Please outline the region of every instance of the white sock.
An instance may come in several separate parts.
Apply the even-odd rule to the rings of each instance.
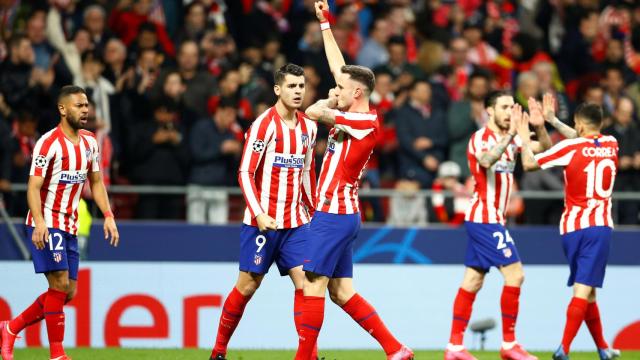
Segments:
[[[509,350],[513,348],[517,343],[517,341],[509,342],[504,342],[503,340],[502,344],[502,348],[506,350]]]
[[[454,345],[450,343],[448,344],[447,345],[447,350],[454,352],[456,352],[464,350],[464,345]]]

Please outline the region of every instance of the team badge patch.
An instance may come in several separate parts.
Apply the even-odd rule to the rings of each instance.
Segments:
[[[85,150],[86,158],[90,158],[91,156],[91,149],[88,148]]]
[[[254,255],[254,264],[256,265],[260,265],[262,262],[262,256],[260,255]]]
[[[303,146],[305,147],[309,147],[309,138],[308,134],[302,134],[301,137],[301,141]]]
[[[258,139],[254,141],[252,145],[252,148],[254,152],[260,153],[264,150],[265,146],[264,140]]]
[[[40,168],[44,168],[46,167],[48,163],[48,159],[43,155],[39,155],[34,159],[34,163],[36,167]]]
[[[503,253],[506,258],[510,258],[512,255],[512,250],[509,248],[505,248],[504,250],[503,248]]]
[[[54,253],[53,254],[53,259],[56,263],[60,263],[58,262],[62,261],[62,254],[60,252],[56,252]]]

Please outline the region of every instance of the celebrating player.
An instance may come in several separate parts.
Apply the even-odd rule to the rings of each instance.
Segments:
[[[238,177],[247,205],[241,231],[239,276],[237,282],[225,301],[220,318],[216,341],[210,359],[220,360],[225,358],[229,340],[241,319],[246,305],[260,285],[270,266],[275,261],[282,276],[289,275],[295,287],[294,306],[294,318],[296,330],[299,334],[303,297],[302,290],[304,275],[302,270],[304,241],[307,237],[308,223],[314,209],[315,170],[313,149],[317,132],[317,125],[298,111],[305,95],[305,81],[303,69],[295,64],[286,64],[276,71],[274,91],[278,99],[275,105],[264,112],[254,121],[247,133]]]
[[[354,290],[352,281],[353,265],[352,260],[353,244],[360,227],[360,218],[357,192],[361,175],[376,143],[375,139],[379,131],[376,112],[369,109],[369,97],[374,87],[374,75],[370,69],[360,66],[346,65],[329,27],[327,19],[328,5],[327,0],[315,2],[316,14],[320,21],[327,56],[331,70],[336,80],[337,86],[327,99],[319,101],[308,108],[306,112],[309,117],[331,127],[327,148],[323,161],[317,191],[317,209],[311,222],[304,267],[306,275],[304,286],[304,303],[302,315],[302,328],[296,359],[310,360],[324,317],[325,292],[328,286],[331,299],[346,312],[380,343],[390,360],[413,359],[412,351],[397,341],[385,326],[373,307]]]
[[[485,276],[492,266],[498,267],[504,278],[504,285],[501,297],[503,343],[500,352],[502,359],[523,360],[532,360],[537,358],[529,354],[516,342],[515,329],[518,314],[520,290],[524,277],[522,265],[514,242],[509,233],[505,228],[505,210],[512,192],[514,179],[513,173],[516,163],[516,158],[522,143],[517,134],[516,120],[521,117],[522,109],[508,92],[494,92],[485,99],[485,108],[489,116],[487,125],[473,134],[469,142],[467,155],[470,170],[475,180],[474,195],[467,209],[465,217],[465,226],[468,236],[468,241],[465,259],[466,268],[463,280],[454,302],[453,316],[450,340],[445,351],[445,360],[466,360],[475,359],[465,348],[463,344],[464,333],[471,315],[473,303],[477,293],[482,287]],[[531,148],[537,153],[549,148],[551,141],[544,127],[544,118],[540,113],[532,122],[539,140],[531,143]],[[530,99],[529,104],[536,100]]]
[[[585,321],[597,347],[600,359],[604,360],[617,358],[621,352],[610,348],[604,337],[598,307],[596,301],[596,288],[602,287],[609,250],[613,223],[611,211],[611,197],[617,169],[618,153],[618,143],[614,137],[600,135],[603,115],[600,106],[593,104],[582,104],[576,109],[574,117],[575,125],[575,133],[566,132],[569,138],[560,142],[548,150],[534,157],[528,137],[528,125],[526,119],[519,126],[519,134],[523,141],[523,167],[527,170],[547,169],[553,167],[563,167],[565,183],[565,208],[560,221],[560,229],[564,252],[570,266],[569,286],[573,286],[573,297],[567,308],[566,323],[561,345],[553,355],[553,359],[560,360],[569,359],[570,346],[583,321]],[[545,106],[547,117],[553,117],[552,106]],[[544,98],[545,103],[550,102],[549,95]]]
[[[55,360],[71,359],[65,354],[62,343],[64,338],[65,318],[62,306],[73,298],[76,291],[79,262],[77,235],[78,221],[77,209],[83,185],[88,177],[95,202],[105,216],[104,227],[105,240],[110,238],[110,245],[118,246],[119,236],[100,170],[100,158],[98,144],[94,134],[82,129],[87,123],[89,103],[84,89],[76,86],[63,86],[58,97],[58,108],[61,118],[60,125],[44,135],[38,140],[34,149],[27,194],[29,209],[27,217],[27,235],[32,239],[31,252],[36,273],[44,273],[50,288],[38,297],[35,302],[13,320],[0,322],[1,350],[2,360],[13,360],[13,348],[16,337],[22,329],[45,318],[50,350],[50,359]]]

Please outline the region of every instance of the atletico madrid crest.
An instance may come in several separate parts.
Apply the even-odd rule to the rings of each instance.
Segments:
[[[254,255],[254,264],[256,265],[260,265],[262,262],[262,256],[260,255]]]
[[[309,138],[308,134],[302,134],[301,137],[301,141],[303,146],[305,147],[309,147]]]
[[[58,262],[62,261],[62,254],[60,252],[56,252],[54,253],[53,254],[53,259],[56,263],[60,263]]]

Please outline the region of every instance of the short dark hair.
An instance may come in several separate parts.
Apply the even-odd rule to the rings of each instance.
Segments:
[[[372,70],[366,67],[358,65],[345,65],[341,67],[341,72],[349,75],[352,80],[359,82],[365,86],[367,91],[366,92],[367,97],[372,92],[375,87],[375,76]]]
[[[603,118],[604,117],[602,108],[598,104],[590,103],[582,103],[575,109],[574,116],[591,125],[599,128],[602,124]]]
[[[304,76],[304,70],[301,66],[291,63],[287,63],[281,67],[275,72],[274,77],[274,81],[275,85],[280,85],[283,83],[286,76],[288,74],[296,76]]]
[[[495,106],[497,102],[497,99],[503,96],[513,96],[511,92],[506,90],[499,90],[497,91],[493,91],[489,93],[489,94],[485,99],[484,104],[485,108],[490,108]]]
[[[84,88],[78,86],[72,85],[67,85],[62,87],[60,91],[58,96],[57,101],[59,104],[65,98],[73,94],[85,94],[86,96],[86,92]]]
[[[219,109],[224,108],[231,108],[236,109],[238,105],[236,99],[232,97],[226,96],[228,97],[221,97],[218,104],[217,108]]]

